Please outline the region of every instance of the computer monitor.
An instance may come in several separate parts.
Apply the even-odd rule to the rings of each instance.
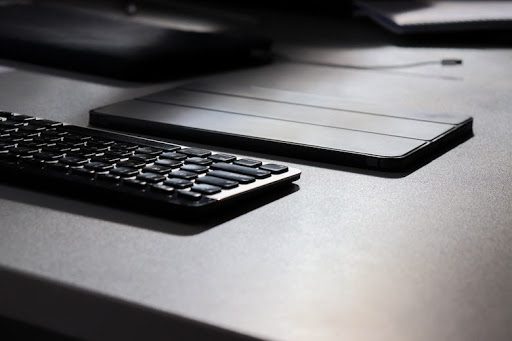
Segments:
[[[17,3],[3,7],[0,13],[0,43],[11,48],[0,51],[0,57],[37,64],[126,80],[161,80],[238,66],[265,60],[271,44],[270,40],[243,30],[228,29],[208,32],[174,27],[167,25],[151,24],[131,17],[123,13],[113,14],[103,11],[97,6],[72,6],[68,4],[44,3]]]

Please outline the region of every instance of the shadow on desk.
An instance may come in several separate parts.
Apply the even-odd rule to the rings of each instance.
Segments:
[[[8,318],[0,317],[0,328],[3,338],[10,340],[35,339],[60,340],[74,340],[76,339],[43,328]]]
[[[295,184],[288,184],[264,193],[257,193],[247,198],[234,199],[233,203],[228,203],[211,211],[208,215],[200,216],[189,214],[182,214],[177,210],[169,210],[167,214],[160,210],[151,210],[150,208],[128,203],[121,203],[107,198],[95,197],[88,195],[82,195],[77,198],[76,193],[72,196],[64,191],[48,191],[46,186],[36,187],[25,185],[13,186],[0,182],[0,198],[8,200],[70,213],[83,216],[165,233],[183,236],[191,236],[201,233],[214,227],[293,193],[299,190],[299,186]]]
[[[97,75],[72,71],[49,66],[44,66],[21,61],[9,60],[11,59],[0,58],[0,65],[3,67],[10,68],[27,72],[39,74],[85,82],[98,84],[115,87],[128,88],[137,88],[148,85],[147,83],[131,81],[120,80]]]
[[[35,64],[24,61],[14,60],[8,59],[4,57],[0,57],[0,66],[21,70],[27,72],[34,73],[78,81],[128,89],[135,89],[143,87],[167,84],[172,84],[173,87],[183,83],[188,82],[192,79],[199,77],[206,77],[217,73],[256,68],[266,64],[267,63],[256,63],[248,65],[228,65],[216,68],[205,68],[178,73],[152,80],[124,80],[86,72],[59,68],[56,66]]]

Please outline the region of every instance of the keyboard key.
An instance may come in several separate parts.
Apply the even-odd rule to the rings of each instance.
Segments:
[[[129,158],[131,160],[143,161],[147,163],[152,163],[156,161],[158,157],[147,154],[136,154]]]
[[[212,169],[221,170],[252,176],[257,179],[261,179],[271,176],[269,171],[253,168],[225,163],[216,163],[211,166]]]
[[[142,172],[146,173],[147,172],[159,174],[166,174],[170,172],[171,170],[171,168],[156,164],[150,166],[148,166],[142,169]]]
[[[60,142],[62,143],[57,143],[53,146],[48,146],[44,148],[45,150],[59,152],[67,153],[70,152],[79,151],[80,149],[81,148],[70,145],[66,143]]]
[[[184,179],[176,178],[171,178],[169,179],[164,181],[164,185],[170,186],[174,188],[181,189],[189,187],[190,187],[194,184],[192,182]]]
[[[11,118],[13,115],[13,113],[5,111],[0,111],[0,117],[7,118]]]
[[[26,122],[32,120],[36,119],[35,118],[31,116],[23,115],[15,115],[9,118],[13,121],[20,122]]]
[[[72,142],[68,140],[67,140],[62,141],[68,145],[66,146],[72,147],[70,148],[77,147],[85,147],[85,142],[74,141]]]
[[[109,149],[109,147],[107,146],[89,146],[89,144],[88,142],[86,148],[82,148],[86,151],[95,153],[95,154],[107,152]]]
[[[63,138],[64,141],[81,142],[86,142],[92,139],[90,136],[81,135],[73,134],[70,133],[70,134],[65,135]]]
[[[165,143],[167,144],[160,146],[160,148],[164,150],[166,152],[173,152],[178,150],[182,148],[181,147],[177,145],[169,144]]]
[[[25,123],[21,122],[16,122],[12,120],[7,120],[9,121],[4,121],[0,122],[0,126],[7,127],[14,127],[18,128],[26,125]]]
[[[23,133],[27,136],[33,136],[38,135],[41,131],[45,130],[45,127],[36,126],[26,125],[28,126],[23,126],[19,128],[18,132]]]
[[[9,142],[0,142],[0,149],[6,149],[13,148],[17,145],[15,143]]]
[[[47,161],[56,160],[60,159],[64,157],[64,154],[57,153],[43,152],[39,152],[41,153],[34,154],[34,156],[35,158]]]
[[[179,198],[182,198],[187,200],[196,201],[200,200],[202,196],[200,193],[184,190],[179,190],[177,193]]]
[[[196,173],[178,170],[176,171],[174,171],[168,174],[168,177],[173,177],[180,178],[188,180],[192,180],[198,177],[198,176]]]
[[[210,176],[231,180],[238,182],[242,184],[247,184],[255,181],[255,178],[251,176],[219,170],[213,170],[208,173],[209,177]]]
[[[162,159],[169,159],[181,161],[185,160],[187,157],[186,155],[175,152],[165,152],[160,155],[161,160]]]
[[[53,142],[61,142],[63,138],[59,136],[56,136],[46,135],[43,133],[45,132],[41,133],[39,138],[44,141],[49,142],[55,143]]]
[[[7,125],[13,127],[23,127],[27,125],[26,123],[22,122],[17,122],[13,120],[12,119],[2,122],[6,124],[3,125]]]
[[[199,165],[208,166],[212,164],[212,161],[208,159],[197,157],[192,157],[185,160],[185,163],[195,164]]]
[[[49,145],[41,147],[45,151],[46,151],[58,153],[62,153],[71,154],[79,151],[81,149],[77,147],[62,146],[54,145]]]
[[[125,167],[116,167],[116,168],[111,170],[110,173],[111,174],[117,175],[121,177],[131,177],[135,176],[139,174],[139,170],[137,169]]]
[[[123,182],[123,184],[128,186],[131,187],[139,189],[144,189],[146,185],[146,182],[135,179],[125,179]]]
[[[11,134],[7,133],[1,133],[0,131],[0,142],[14,142],[15,140],[16,139],[12,137]]]
[[[121,159],[126,159],[134,154],[132,153],[134,152],[128,151],[112,150],[112,149],[104,154],[110,157],[115,157]]]
[[[79,136],[71,135],[67,135],[63,137],[63,142],[70,143],[68,144],[79,146],[85,146],[86,141],[81,139],[81,137]]]
[[[129,151],[133,151],[140,147],[137,145],[122,143],[115,143],[110,146],[111,150]]]
[[[105,153],[104,154],[99,156],[95,156],[91,158],[92,161],[96,161],[106,163],[113,164],[121,160],[119,159],[121,158]]]
[[[24,140],[33,140],[34,137],[39,137],[39,133],[37,132],[30,132],[22,131],[18,130],[18,134],[21,136],[23,136]]]
[[[34,156],[32,155],[20,155],[18,156],[21,160],[22,159],[34,158]]]
[[[109,170],[113,168],[113,165],[108,163],[102,162],[94,161],[84,165],[85,168],[93,170],[99,172],[104,172]]]
[[[25,138],[22,140],[17,141],[18,145],[18,147],[23,147],[36,149],[40,149],[42,147],[38,147],[33,138]]]
[[[145,154],[155,156],[160,155],[163,151],[163,150],[155,148],[149,147],[141,147],[135,150],[136,155],[137,154]]]
[[[68,150],[64,148],[62,148],[59,146],[55,144],[47,144],[41,148],[42,151],[53,152],[60,152],[58,153],[68,152]],[[65,149],[65,150],[62,151],[61,149]]]
[[[68,124],[66,124],[64,125],[55,129],[60,132],[61,132],[77,134],[82,135],[90,135],[90,129],[85,127],[76,126]]]
[[[164,181],[167,178],[164,176],[159,174],[153,173],[142,173],[137,176],[137,179],[141,181],[144,181],[148,183],[156,183]]]
[[[20,124],[19,123],[17,124],[13,122],[5,121],[0,121],[0,131],[5,132],[17,132]]]
[[[33,135],[32,137],[28,136],[25,134],[17,132],[10,132],[9,135],[12,139],[16,139],[18,141],[32,141],[33,139]]]
[[[44,163],[44,160],[40,159],[37,159],[31,156],[21,156],[23,157],[19,157],[18,160],[19,162],[25,165],[30,165],[40,167],[42,167]]]
[[[28,148],[35,149],[40,149],[39,145],[33,141],[19,141],[18,143],[18,147]]]
[[[191,189],[191,191],[198,192],[200,193],[209,195],[219,193],[221,190],[221,188],[217,186],[206,184],[195,184]]]
[[[230,180],[215,177],[207,175],[206,176],[200,177],[196,180],[196,183],[203,183],[213,185],[220,187],[224,189],[229,189],[234,188],[238,186],[238,182]]]
[[[235,161],[232,163],[238,165],[242,166],[256,168],[254,167],[259,167],[262,163],[262,162],[258,160],[248,159],[239,159]]]
[[[7,139],[11,140],[12,138],[11,133],[7,132],[3,132],[0,128],[0,141],[3,141]]]
[[[205,173],[208,169],[208,167],[206,166],[197,165],[193,164],[185,164],[185,165],[181,167],[181,170],[193,172],[198,173]]]
[[[60,163],[49,163],[47,164],[46,164],[49,169],[61,172],[65,172],[69,171],[70,167],[68,165]]]
[[[117,163],[116,166],[121,167],[137,168],[141,168],[145,167],[146,163],[143,161],[134,160],[130,160],[128,161],[122,161]]]
[[[87,146],[90,147],[96,147],[94,148],[101,147],[105,147],[109,148],[110,147],[104,144],[100,141],[95,140],[97,139],[92,139],[88,141],[87,142]]]
[[[261,169],[269,171],[273,174],[280,174],[284,173],[288,171],[288,167],[287,166],[269,163],[262,166],[259,168]]]
[[[69,134],[68,132],[54,129],[50,129],[45,131],[44,130],[41,134],[43,137],[43,135],[46,137],[58,137],[63,138],[63,136],[65,136]]]
[[[153,184],[150,189],[156,192],[163,193],[169,195],[173,193],[175,191],[173,187],[168,186],[161,184]]]
[[[82,165],[88,162],[88,160],[83,158],[70,156],[66,156],[59,161],[60,163],[73,166],[77,166]]]
[[[8,141],[12,141],[12,138],[10,133],[4,133],[0,131],[0,142],[4,142],[8,140]]]
[[[111,183],[119,183],[121,178],[118,176],[112,174],[106,173],[101,173],[97,175],[97,180],[99,181]]]
[[[10,149],[10,150],[12,154],[21,155],[30,155],[38,153],[39,151],[38,149],[22,147],[17,147]]]
[[[71,170],[72,174],[78,175],[83,177],[92,178],[94,177],[95,173],[94,171],[89,169],[83,168],[72,168]]]
[[[214,154],[209,156],[208,158],[215,162],[224,162],[229,163],[237,159],[236,158],[236,157],[232,155],[219,153],[218,154]]]
[[[115,144],[115,142],[111,140],[107,140],[99,138],[93,138],[88,141],[88,145],[95,146],[105,146],[110,147],[110,146]]]
[[[37,119],[30,122],[31,125],[37,125],[45,127],[53,127],[62,126],[62,123],[50,120],[42,119]]]
[[[170,168],[176,168],[180,167],[183,163],[180,161],[168,159],[160,159],[155,162],[156,165],[158,165]]]
[[[41,148],[45,146],[55,146],[55,143],[44,141],[46,140],[43,140],[39,137],[35,138],[34,138],[32,142],[33,142],[33,146],[38,147],[36,148]]]
[[[89,158],[93,157],[97,155],[95,152],[87,151],[88,150],[79,149],[78,151],[68,152],[67,155],[77,157],[85,158]]]
[[[47,127],[39,125],[33,124],[31,123],[36,121],[28,121],[27,124],[19,128],[22,130],[31,131],[35,131],[42,132],[47,130]]]
[[[179,151],[179,152],[186,155],[194,157],[200,157],[202,158],[211,155],[211,151],[206,150],[197,148],[184,148]]]

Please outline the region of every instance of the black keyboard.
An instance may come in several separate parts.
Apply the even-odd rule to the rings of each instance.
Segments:
[[[258,160],[196,148],[106,131],[76,126],[40,118],[8,112],[0,112],[0,173],[4,174],[3,179],[8,181],[10,177],[19,180],[29,179],[59,187],[78,188],[92,192],[112,195],[116,198],[138,202],[142,204],[153,203],[165,208],[179,208],[196,212],[199,208],[214,207],[237,198],[245,198],[251,193],[264,191],[299,179],[301,171],[276,163],[265,163]]]

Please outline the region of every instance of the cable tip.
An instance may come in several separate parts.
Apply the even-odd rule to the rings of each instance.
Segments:
[[[462,59],[442,59],[441,61],[441,65],[462,65],[463,62]]]

